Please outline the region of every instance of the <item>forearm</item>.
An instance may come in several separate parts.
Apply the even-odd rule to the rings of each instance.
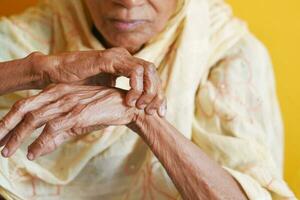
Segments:
[[[236,199],[238,200],[247,199],[238,184],[229,174],[214,161],[207,156],[200,148],[187,139],[180,133],[166,120],[157,116],[144,116],[142,120],[136,120],[135,129],[148,145],[160,161],[164,167],[184,199],[189,199],[193,200],[198,199],[204,200],[205,199]]]
[[[42,79],[41,74],[39,74],[37,69],[33,66],[33,61],[36,53],[33,53],[26,57],[21,59],[5,62],[1,62],[0,65],[0,95],[20,90],[31,89],[38,89],[42,87]]]

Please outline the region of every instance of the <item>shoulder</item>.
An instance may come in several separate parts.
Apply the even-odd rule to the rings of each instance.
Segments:
[[[227,53],[223,58],[212,67],[205,86],[211,90],[209,91],[213,94],[211,100],[214,104],[216,109],[221,116],[227,116],[226,119],[233,119],[241,125],[246,121],[250,124],[254,123],[261,124],[268,124],[269,127],[271,119],[277,122],[277,130],[282,130],[281,123],[280,114],[278,106],[275,81],[272,63],[271,63],[269,54],[265,46],[254,36],[250,33],[249,33],[244,37],[231,49]],[[268,113],[273,113],[274,116],[270,117]],[[229,121],[230,123],[234,121]]]
[[[239,116],[247,117],[252,114],[253,119],[260,115],[271,101],[276,98],[275,91],[275,84],[273,70],[268,52],[264,45],[256,38],[248,32],[236,45],[226,52],[226,53],[211,69],[206,83],[201,87],[208,87],[213,95],[212,101],[224,115],[230,115],[234,113],[239,113]]]
[[[253,85],[258,87],[267,79],[273,82],[273,78],[274,74],[272,64],[269,53],[265,45],[252,34],[248,32],[245,36],[241,38],[239,42],[226,52],[226,54],[212,67],[211,72],[212,77],[218,77],[219,80],[221,75],[229,81],[232,79],[249,79]],[[218,74],[218,76],[215,75]]]

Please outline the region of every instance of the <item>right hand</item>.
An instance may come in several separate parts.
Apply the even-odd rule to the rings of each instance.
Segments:
[[[160,106],[165,107],[166,102],[161,85],[161,81],[156,71],[155,65],[151,63],[133,56],[125,49],[121,48],[114,48],[100,51],[99,50],[85,51],[70,52],[54,55],[47,56],[40,53],[34,53],[34,69],[42,69],[42,75],[45,85],[53,83],[70,83],[81,84],[94,77],[100,74],[108,73],[116,77],[119,76],[124,76],[130,78],[130,90],[126,96],[126,104],[129,106],[136,106],[140,109],[145,109],[147,114],[152,114],[156,111],[150,108],[156,108],[158,113]]]

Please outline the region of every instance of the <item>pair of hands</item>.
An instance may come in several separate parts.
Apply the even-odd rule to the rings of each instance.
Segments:
[[[49,86],[37,95],[18,101],[0,122],[0,146],[5,146],[2,151],[2,156],[7,157],[11,157],[24,141],[32,134],[35,129],[45,126],[42,132],[39,136],[28,148],[27,159],[33,160],[40,156],[45,155],[55,150],[58,146],[75,137],[112,125],[127,125],[134,122],[142,116],[146,114],[155,114],[156,111],[162,118],[166,112],[166,102],[161,87],[161,82],[156,72],[155,68],[152,64],[132,56],[125,50],[117,48],[103,51],[94,51],[67,53],[55,56],[44,56],[40,54],[35,55],[34,67],[41,67],[43,64],[43,74],[47,83],[56,83]],[[113,80],[118,76],[125,76],[130,78],[131,91],[126,91],[106,86],[113,86]],[[105,86],[93,85],[99,83]],[[108,74],[103,76],[103,72]]]
[[[155,65],[151,63],[133,56],[125,49],[121,48],[113,48],[108,50],[98,51],[84,51],[64,53],[62,54],[50,56],[45,56],[38,53],[34,53],[33,60],[33,71],[37,71],[42,78],[43,86],[44,87],[52,83],[73,83],[79,85],[105,85],[113,83],[117,76],[124,76],[130,79],[130,84],[131,90],[128,91],[125,101],[128,106],[136,106],[140,109],[144,109],[149,114],[153,114],[153,107],[157,108],[158,114],[165,115],[159,111],[163,112],[166,105],[164,94],[161,85],[161,81],[156,71]]]

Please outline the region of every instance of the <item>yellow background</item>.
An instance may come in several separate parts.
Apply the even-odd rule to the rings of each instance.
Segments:
[[[247,21],[251,29],[266,45],[269,49],[274,63],[280,101],[284,119],[286,132],[285,151],[285,178],[299,198],[300,194],[300,136],[299,132],[300,120],[299,114],[300,108],[300,50],[300,0],[227,0],[232,5],[236,15]],[[22,11],[27,6],[34,4],[38,0],[0,0],[0,15],[5,15]]]

